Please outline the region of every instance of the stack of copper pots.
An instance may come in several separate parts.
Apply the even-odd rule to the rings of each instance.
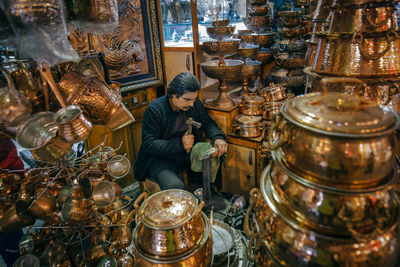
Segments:
[[[395,131],[399,124],[399,118],[395,112],[377,105],[365,104],[360,97],[342,93],[333,92],[325,94],[313,93],[295,97],[283,105],[281,115],[277,117],[269,134],[269,146],[272,151],[273,162],[262,172],[261,189],[253,189],[250,194],[250,204],[246,214],[244,228],[255,249],[254,253],[249,253],[250,258],[260,266],[271,266],[268,257],[281,266],[399,266],[400,260],[399,225],[400,213],[399,200],[393,188],[398,176],[395,161]],[[254,219],[250,223],[250,214],[255,211]]]
[[[288,87],[300,87],[304,85],[305,81],[305,75],[303,72],[306,45],[303,36],[309,32],[307,25],[298,11],[282,11],[277,13],[276,21],[278,26],[279,38],[277,45],[279,53],[275,55],[275,63],[280,69],[271,73],[273,81],[278,84]]]
[[[398,1],[355,0],[348,1],[341,0],[334,0],[328,16],[329,27],[327,32],[318,32],[318,28],[314,34],[318,41],[317,51],[308,73],[311,78],[311,91],[319,91],[321,87],[319,82],[321,78],[328,76],[357,78],[362,80],[363,86],[356,85],[350,80],[341,82],[345,86],[338,86],[334,83],[329,90],[336,91],[340,90],[363,96],[367,100],[388,106],[399,112],[399,92],[400,60],[399,53],[400,45],[399,28],[395,6]]]
[[[212,247],[211,228],[209,220],[201,210],[204,205],[204,201],[199,204],[197,198],[187,191],[174,189],[159,192],[146,199],[140,207],[138,211],[137,221],[138,223],[133,234],[133,242],[135,250],[135,266],[142,267],[192,266],[207,267],[211,265],[212,259]]]

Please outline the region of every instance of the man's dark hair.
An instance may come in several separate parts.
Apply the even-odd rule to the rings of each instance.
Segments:
[[[200,90],[200,85],[198,80],[196,76],[189,72],[183,72],[179,74],[168,84],[167,91],[167,95],[171,98],[174,94],[178,98],[186,92],[195,92],[199,90]]]

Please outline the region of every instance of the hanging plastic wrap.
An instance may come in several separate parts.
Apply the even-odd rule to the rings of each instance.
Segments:
[[[98,34],[106,34],[114,30],[118,25],[118,7],[117,0],[65,0],[66,4],[68,13],[68,17],[71,22],[78,28],[89,33]]]
[[[25,120],[30,117],[31,110],[31,106],[29,102],[24,95],[23,95],[16,90],[13,82],[10,75],[5,71],[0,68],[0,72],[5,76],[7,83],[6,85],[0,87],[0,124],[12,126],[16,126],[20,124]]]
[[[16,37],[16,43],[21,52],[30,56],[39,64],[55,65],[67,61],[76,61],[80,59],[69,43],[68,36],[64,14],[64,8],[62,0],[5,0],[3,3],[3,10],[6,14],[14,32]]]

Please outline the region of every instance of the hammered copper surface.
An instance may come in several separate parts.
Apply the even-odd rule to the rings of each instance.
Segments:
[[[335,35],[323,34],[318,34],[319,41],[316,58],[311,69],[317,73],[338,76],[371,77],[394,76],[400,76],[400,68],[400,39],[395,31],[373,37],[369,37],[359,34],[352,36],[340,37]]]
[[[139,222],[137,232],[137,239],[135,240],[136,244],[140,250],[149,255],[160,256],[174,256],[186,253],[197,245],[204,235],[204,229],[205,227],[204,222],[200,214],[196,214],[191,220],[177,227],[169,229],[152,229]]]
[[[399,208],[399,201],[393,187],[394,182],[397,178],[396,169],[394,168],[387,183],[378,187],[373,187],[366,190],[359,190],[341,191],[334,188],[322,188],[318,184],[310,183],[301,177],[292,174],[288,169],[281,167],[279,163],[271,162],[261,178],[265,190],[267,191],[262,194],[269,194],[271,201],[282,210],[298,223],[307,227],[307,229],[333,236],[351,238],[354,233],[367,234],[379,231],[394,223],[392,214],[396,214]]]
[[[281,160],[285,166],[295,173],[307,179],[328,185],[334,181],[336,186],[353,188],[369,187],[381,183],[389,174],[395,161],[395,150],[396,138],[394,133],[398,123],[398,117],[391,111],[382,109],[377,106],[368,104],[362,105],[358,97],[339,93],[328,93],[324,96],[316,93],[296,97],[288,102],[282,108],[283,121],[278,119],[271,129],[269,139],[270,148],[278,151]],[[299,99],[305,100],[303,104],[297,105]]]
[[[136,241],[137,240],[138,226],[135,229],[133,235],[133,242],[135,249],[135,267],[178,267],[189,266],[210,267],[212,260],[212,239],[210,235],[211,227],[208,219],[203,212],[201,213],[201,217],[203,221],[204,225],[203,233],[201,238],[194,248],[185,253],[179,254],[175,256],[165,257],[158,257],[144,253],[138,245]]]
[[[333,12],[332,11],[329,29],[329,33],[356,32],[380,32],[384,31],[393,30],[398,31],[399,29],[396,16],[394,7],[378,7],[350,9],[343,9],[339,11]]]
[[[338,238],[322,234],[309,230],[290,219],[284,212],[274,205],[269,196],[261,193],[259,189],[253,189],[250,195],[250,205],[249,209],[254,207],[256,214],[257,229],[260,234],[254,234],[254,230],[247,228],[247,233],[260,240],[276,262],[279,262],[283,266],[322,266],[343,266],[353,266],[357,267],[372,266],[398,266],[399,260],[399,239],[398,212],[392,215],[396,222],[375,235],[363,234],[358,235],[356,239],[350,238]],[[263,184],[261,184],[261,191],[266,192]]]
[[[92,129],[92,125],[90,121],[83,116],[82,111],[79,107],[75,105],[71,105],[58,111],[55,115],[55,120],[58,125],[58,131],[61,138],[68,142],[72,144],[82,141],[86,140],[90,133]]]
[[[330,12],[330,8],[334,0],[319,0],[316,8],[314,12],[313,19],[314,22],[318,21],[322,21],[326,20]]]

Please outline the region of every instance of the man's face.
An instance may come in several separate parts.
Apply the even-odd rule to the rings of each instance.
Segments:
[[[191,109],[189,108],[193,107],[194,103],[195,100],[198,95],[198,91],[194,92],[185,92],[184,94],[177,98],[176,95],[173,95],[171,99],[173,105],[176,110],[181,110],[185,111]]]

